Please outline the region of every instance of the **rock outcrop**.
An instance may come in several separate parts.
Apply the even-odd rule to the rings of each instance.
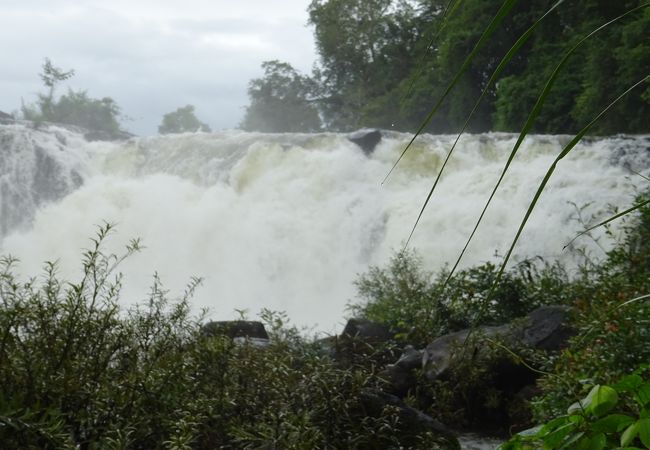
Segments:
[[[374,129],[362,129],[348,135],[347,139],[359,146],[363,151],[366,156],[371,154],[382,139],[382,134],[380,130]]]

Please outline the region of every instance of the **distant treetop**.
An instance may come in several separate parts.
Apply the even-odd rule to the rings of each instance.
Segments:
[[[200,121],[194,113],[195,107],[189,104],[184,107],[179,107],[176,111],[165,114],[161,124],[158,128],[158,132],[161,134],[168,134],[192,132],[210,132],[211,128],[206,124]]]

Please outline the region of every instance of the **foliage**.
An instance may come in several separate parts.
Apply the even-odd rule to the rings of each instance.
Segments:
[[[443,437],[402,427],[398,410],[388,405],[375,414],[367,413],[363,399],[366,393],[383,385],[370,364],[341,367],[304,340],[295,328],[288,326],[283,315],[266,311],[262,314],[273,340],[261,349],[251,342],[237,343],[225,336],[207,336],[199,318],[192,318],[188,301],[201,280],[192,280],[181,299],[172,301],[156,276],[146,302],[124,311],[120,306],[122,275],[116,272],[119,261],[140,249],[139,242],[133,241],[123,256],[103,253],[103,246],[112,226],[101,226],[91,248],[83,254],[83,274],[79,282],[67,283],[57,277],[55,264],[47,264],[43,277],[21,281],[15,274],[16,261],[7,256],[0,262],[0,390],[0,441],[3,449],[100,449],[327,448],[450,448]]]
[[[248,93],[251,101],[241,125],[243,129],[251,131],[274,132],[292,132],[303,131],[310,132],[320,130],[321,124],[319,114],[312,101],[316,86],[311,78],[299,74],[291,65],[277,61],[267,61],[261,64],[264,71],[264,77],[252,80],[249,85]]]
[[[447,271],[442,271],[435,276],[423,270],[421,259],[415,251],[402,251],[395,254],[385,268],[371,267],[367,273],[361,274],[355,282],[359,300],[348,307],[352,313],[387,325],[399,333],[398,337],[412,344],[423,346],[440,335],[470,327],[479,308],[486,308],[479,324],[492,325],[501,324],[522,316],[541,305],[568,301],[566,289],[568,277],[561,266],[527,261],[519,265],[502,279],[492,300],[486,305],[487,295],[493,284],[498,268],[491,262],[459,271],[447,281]]]
[[[393,92],[415,63],[412,48],[420,35],[413,24],[415,11],[408,3],[391,0],[313,0],[308,8],[310,24],[314,25],[315,40],[321,60],[321,67],[316,73],[321,91],[319,104],[328,127],[336,129],[346,129],[357,128],[363,125],[388,127],[395,119],[394,98],[381,98],[385,95]]]
[[[540,305],[561,304],[573,307],[570,326],[576,331],[563,351],[552,353],[529,353],[514,349],[524,361],[541,375],[537,382],[539,397],[529,405],[523,399],[519,401],[507,390],[487,389],[495,369],[491,364],[514,356],[498,345],[479,352],[483,362],[478,363],[473,358],[456,361],[452,373],[431,383],[424,378],[419,381],[413,400],[419,407],[430,411],[443,421],[461,426],[485,427],[487,423],[472,423],[473,417],[498,419],[507,415],[505,422],[521,425],[531,424],[530,407],[537,421],[547,421],[565,414],[567,398],[578,398],[585,395],[591,386],[612,384],[638,366],[650,360],[650,229],[650,208],[646,205],[627,218],[619,243],[601,264],[587,263],[570,277],[562,266],[541,261],[527,261],[510,269],[492,293],[491,301],[486,302],[498,271],[494,265],[486,264],[457,272],[448,281],[446,271],[435,276],[422,270],[421,261],[414,252],[398,252],[385,268],[372,268],[357,280],[360,301],[350,305],[353,313],[388,325],[401,333],[397,336],[421,349],[441,334],[484,324],[494,325],[506,323]],[[645,193],[638,200],[640,204],[648,197]],[[478,311],[482,311],[478,322],[474,319]],[[513,398],[521,404],[509,403]]]
[[[251,118],[244,121],[244,128],[289,131],[289,125],[266,125],[262,119],[253,120],[258,110],[261,118],[273,117],[268,111],[304,109],[312,119],[320,115],[327,128],[342,131],[364,127],[393,128],[404,131],[417,130],[458,70],[504,2],[497,0],[464,0],[459,7],[450,7],[459,3],[445,0],[311,0],[308,10],[320,60],[311,78],[297,76],[290,66],[270,68],[264,78],[251,81]],[[642,4],[642,0],[611,2],[589,0],[578,3],[564,2],[542,21],[529,40],[508,63],[494,86],[487,86],[490,76],[510,47],[529,26],[542,17],[555,1],[517,2],[507,18],[482,45],[456,84],[454,95],[447,98],[424,130],[430,132],[456,132],[460,130],[482,91],[487,88],[483,101],[478,106],[468,127],[470,132],[519,130],[557,60],[581,38],[609,20]],[[582,126],[613,100],[623,87],[628,87],[650,71],[647,35],[650,29],[650,8],[646,7],[591,39],[567,64],[550,94],[531,131],[545,133],[569,133]],[[643,119],[650,113],[650,87],[638,95],[630,95],[616,105],[613,112],[599,122],[592,132],[601,134],[649,132],[648,121]],[[281,79],[282,71],[286,72],[283,83],[287,86],[295,79],[309,80],[307,94],[296,95],[298,105],[277,106],[282,96],[263,94],[264,80]],[[319,128],[310,120],[290,129],[294,131],[310,131]]]
[[[555,375],[543,376],[539,383],[544,389],[544,395],[535,405],[538,419],[545,420],[562,413],[565,398],[574,398],[584,393],[582,381],[589,380],[596,385],[612,383],[631,369],[650,360],[650,303],[646,296],[650,291],[650,210],[647,206],[640,209],[636,217],[630,218],[625,228],[624,240],[608,254],[607,260],[599,266],[584,268],[580,278],[573,283],[574,326],[577,332],[567,349],[547,362],[547,371],[560,376],[561,384]]]
[[[642,367],[633,374],[625,376],[613,385],[594,385],[586,397],[570,406],[566,414],[558,417],[541,426],[518,434],[505,444],[499,447],[502,450],[518,450],[542,448],[550,450],[568,448],[580,450],[620,448],[624,449],[643,448],[650,449],[650,379],[642,379],[644,371]]]
[[[99,99],[90,98],[86,91],[75,91],[71,89],[57,100],[55,96],[55,89],[62,82],[74,76],[74,70],[64,71],[54,65],[47,57],[43,66],[43,72],[39,75],[48,89],[46,94],[38,93],[38,99],[35,105],[22,105],[22,114],[25,119],[40,123],[44,121],[79,126],[92,131],[102,131],[112,135],[117,135],[120,131],[120,125],[118,119],[120,115],[120,108],[112,98],[106,97]]]
[[[205,132],[210,132],[211,130],[208,125],[199,121],[194,112],[195,107],[192,105],[187,105],[184,107],[179,107],[176,111],[165,114],[161,124],[158,128],[158,132],[161,134],[196,132],[200,131]]]

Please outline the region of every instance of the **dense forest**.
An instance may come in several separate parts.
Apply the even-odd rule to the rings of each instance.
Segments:
[[[244,129],[274,132],[330,130],[345,131],[362,127],[375,127],[405,131],[417,130],[457,72],[502,4],[501,0],[465,0],[461,7],[449,8],[449,0],[312,0],[308,10],[320,59],[310,76],[301,74],[288,63],[273,61],[263,62],[264,76],[251,81],[249,87],[250,106],[242,123]],[[650,72],[650,8],[643,8],[596,33],[572,55],[557,81],[534,127],[538,133],[568,133],[581,128],[622,92]],[[469,127],[471,132],[519,130],[556,64],[573,45],[598,27],[643,3],[639,0],[587,0],[579,2],[564,2],[541,22],[530,39],[510,61],[494,85],[490,86]],[[501,59],[520,36],[557,2],[548,0],[518,2],[494,33],[482,47],[448,98],[425,129],[430,132],[458,132]],[[650,132],[650,86],[624,98],[593,130],[597,134]]]

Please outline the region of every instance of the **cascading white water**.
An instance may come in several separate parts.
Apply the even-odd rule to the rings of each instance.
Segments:
[[[194,299],[196,306],[209,307],[214,318],[232,318],[236,309],[248,309],[253,317],[262,307],[286,311],[295,323],[331,332],[343,322],[345,304],[355,296],[354,279],[370,265],[383,265],[407,238],[436,173],[455,137],[426,135],[420,138],[385,184],[379,184],[411,136],[389,132],[369,157],[341,134],[261,134],[237,132],[180,135],[134,139],[121,143],[87,143],[77,134],[61,129],[34,131],[23,125],[1,126],[0,136],[20,136],[38,146],[12,143],[10,153],[0,140],[1,215],[19,213],[25,220],[8,220],[0,251],[20,257],[22,273],[35,276],[45,260],[59,260],[61,274],[69,279],[78,275],[80,254],[100,222],[116,222],[118,232],[109,240],[109,249],[116,252],[133,237],[140,237],[147,248],[121,265],[126,278],[123,300],[127,305],[145,299],[154,271],[173,293],[179,293],[193,274],[206,280]],[[612,205],[622,207],[632,204],[637,185],[643,186],[644,180],[630,172],[648,169],[648,137],[617,137],[581,143],[557,169],[516,249],[514,261],[536,256],[574,263],[575,253],[561,251],[565,243],[585,226],[578,219],[576,205],[584,218],[604,218]],[[507,134],[464,136],[411,242],[432,271],[456,259],[517,137]],[[484,262],[505,251],[545,170],[569,138],[563,136],[535,136],[526,140],[464,260],[463,266]],[[577,242],[595,259],[613,244],[600,229]],[[35,149],[46,155],[53,175],[45,185],[33,161]],[[56,185],[54,179],[66,188],[49,197],[31,187]],[[73,172],[84,184],[71,182]],[[34,201],[15,202],[28,197]]]

